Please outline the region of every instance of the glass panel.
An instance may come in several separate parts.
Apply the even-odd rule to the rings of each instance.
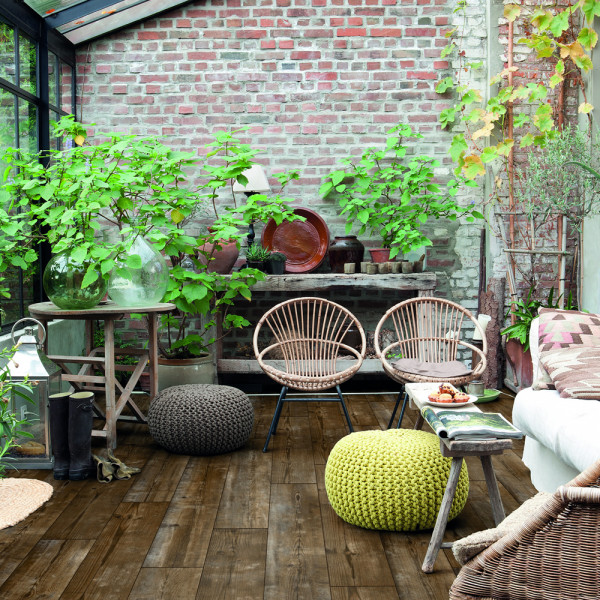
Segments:
[[[20,68],[19,73],[20,77],[19,86],[23,89],[33,94],[37,94],[37,80],[36,73],[37,57],[36,44],[28,38],[19,34],[19,58]]]
[[[37,107],[34,105],[22,99],[18,99],[19,139],[19,148],[34,153],[38,152],[37,125]]]
[[[59,144],[61,139],[54,136],[53,129],[51,124],[50,133],[50,148],[53,150],[60,150]],[[49,118],[50,122],[54,121],[58,121],[60,119],[60,115],[56,112],[49,110]]]
[[[59,71],[60,80],[59,84],[60,88],[60,104],[57,104],[62,110],[69,114],[74,114],[74,109],[72,101],[72,95],[74,76],[74,71],[72,67],[60,60],[60,73]]]
[[[49,51],[48,54],[48,93],[49,103],[56,106],[59,106],[59,101],[57,83],[57,73],[58,57],[53,53]]]
[[[38,14],[43,15],[52,13],[84,2],[86,0],[26,0],[26,4],[35,10]]]
[[[14,29],[7,24],[0,22],[0,77],[5,79],[16,85],[15,49],[14,38]]]
[[[15,147],[15,96],[11,93],[0,88],[0,178],[2,177],[6,166],[1,157],[8,147]]]

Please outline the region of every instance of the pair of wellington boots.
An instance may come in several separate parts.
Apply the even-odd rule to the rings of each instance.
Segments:
[[[55,480],[83,480],[96,475],[96,466],[91,454],[91,435],[93,424],[93,406],[94,394],[90,392],[82,392],[70,393],[66,392],[49,396],[49,403],[50,437],[54,459],[53,475]]]

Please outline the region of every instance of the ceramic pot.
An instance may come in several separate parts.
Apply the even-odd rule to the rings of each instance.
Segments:
[[[200,250],[209,254],[210,260],[202,253],[197,254],[199,261],[203,264],[208,264],[207,271],[223,274],[230,274],[239,256],[239,249],[235,240],[218,240],[216,244],[208,242],[201,246]]]
[[[157,249],[142,237],[138,235],[133,242],[129,251],[130,256],[135,255],[139,256],[141,263],[138,268],[131,267],[123,260],[117,262],[118,269],[113,270],[109,279],[108,292],[110,298],[119,305],[126,307],[146,306],[155,304],[161,301],[167,289],[169,278],[169,271],[165,259]],[[127,272],[127,277],[123,272],[123,268]]]
[[[212,384],[216,383],[216,372],[212,354],[204,353],[204,354],[193,358],[185,359],[174,359],[158,358],[158,384],[159,392],[169,387],[190,384]]]
[[[365,247],[353,234],[348,236],[335,236],[333,242],[329,247],[329,260],[332,272],[337,273],[343,273],[345,263],[354,263],[356,271],[360,273],[360,264],[363,260]]]
[[[368,250],[370,251],[372,262],[377,263],[382,263],[389,262],[390,248],[373,248]]]
[[[75,261],[70,256],[68,250],[51,258],[46,267],[43,274],[43,287],[49,299],[59,308],[69,310],[81,310],[90,309],[96,306],[106,294],[108,282],[100,276],[94,283],[82,289],[81,285],[87,269],[88,264]]]
[[[248,267],[256,269],[265,273],[267,272],[266,267],[266,263],[263,261],[248,261]]]
[[[279,275],[284,274],[285,270],[285,261],[275,260],[270,260],[266,263],[267,273],[272,274]]]

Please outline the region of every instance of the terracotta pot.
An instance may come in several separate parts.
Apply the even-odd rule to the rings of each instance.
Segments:
[[[389,248],[374,248],[369,250],[371,256],[372,262],[377,263],[382,263],[390,261],[389,257],[391,249]]]
[[[348,236],[336,236],[333,242],[329,247],[329,261],[332,273],[343,273],[345,263],[354,263],[356,271],[360,272],[360,264],[363,260],[365,247],[353,234]]]
[[[213,258],[209,262],[203,254],[199,254],[198,258],[203,265],[208,263],[208,272],[216,272],[222,274],[229,274],[231,271],[239,255],[239,250],[235,240],[218,240],[218,245],[220,249],[215,248],[215,243],[205,243],[200,249],[208,253]]]
[[[531,386],[533,381],[533,368],[530,350],[524,351],[522,344],[517,340],[513,338],[506,341],[506,354],[514,375],[515,381],[515,387],[519,390]]]

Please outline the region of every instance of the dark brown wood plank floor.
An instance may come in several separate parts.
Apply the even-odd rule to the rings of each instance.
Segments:
[[[152,441],[145,426],[119,423],[117,457],[143,471],[129,480],[102,484],[91,480],[80,482],[54,481],[50,471],[23,471],[16,476],[39,478],[53,484],[54,495],[46,505],[18,525],[0,532],[0,597],[4,600],[30,599],[177,600],[240,600],[244,599],[293,600],[444,600],[459,568],[450,550],[440,551],[433,574],[425,575],[420,570],[431,532],[406,533],[370,531],[346,524],[335,514],[328,502],[324,484],[325,465],[332,446],[348,432],[337,403],[291,403],[282,414],[279,429],[266,455],[261,452],[275,404],[275,397],[254,397],[255,428],[248,445],[233,454],[211,457],[192,457],[170,454]],[[471,484],[468,503],[462,513],[447,526],[446,542],[494,525],[480,461],[468,460]],[[505,508],[509,512],[535,493],[521,459],[522,442],[515,443],[515,450],[493,459]],[[394,395],[348,395],[349,410],[356,430],[385,428],[393,405]],[[512,399],[505,393],[498,402],[481,405],[481,409],[511,415]],[[417,413],[408,410],[403,426],[412,427]]]

